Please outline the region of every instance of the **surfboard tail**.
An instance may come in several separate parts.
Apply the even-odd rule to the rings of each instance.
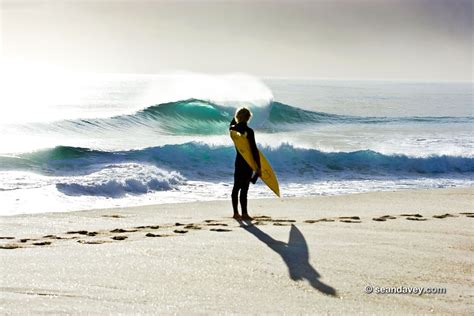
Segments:
[[[271,190],[280,198],[281,198],[279,188],[274,189],[276,190]]]
[[[279,184],[275,178],[276,181],[271,181],[271,183],[266,181],[262,179],[273,192],[279,197],[281,197],[280,194]],[[276,178],[276,176],[274,177]]]

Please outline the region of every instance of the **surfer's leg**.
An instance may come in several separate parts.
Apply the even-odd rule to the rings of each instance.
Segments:
[[[249,217],[247,209],[247,195],[249,187],[250,182],[249,179],[246,179],[243,183],[240,192],[240,202],[242,213],[242,217]]]
[[[236,164],[236,168],[234,174],[234,184],[232,192],[232,202],[234,214],[234,218],[241,218],[238,212],[239,190],[240,192],[240,202],[241,206],[242,214],[247,214],[247,191],[248,193],[250,179],[252,175],[252,170],[246,163],[243,165]]]
[[[238,175],[240,174],[237,169],[234,174],[234,183],[231,196],[232,200],[233,213],[234,213],[233,217],[236,218],[240,218],[240,216],[238,210],[238,200],[239,192],[241,188],[242,184],[242,180],[243,180],[241,176]]]
[[[234,185],[231,196],[232,200],[232,204],[234,216],[239,215],[238,210],[238,195],[240,188],[234,182]]]

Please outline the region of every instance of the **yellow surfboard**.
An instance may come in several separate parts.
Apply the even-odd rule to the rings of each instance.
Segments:
[[[253,170],[255,171],[257,168],[256,162],[254,161],[249,143],[246,135],[240,133],[236,131],[231,130],[230,135],[238,151]],[[263,152],[259,151],[261,168],[261,178],[266,185],[280,198],[279,184],[276,175],[273,170],[270,164],[262,153]]]

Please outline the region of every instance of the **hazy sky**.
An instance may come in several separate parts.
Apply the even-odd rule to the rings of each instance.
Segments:
[[[373,0],[255,1],[251,0],[231,1],[180,1],[162,0],[148,1],[126,0],[93,1],[65,0],[49,1],[1,0],[1,52],[3,60],[21,60],[26,62],[50,65],[72,71],[135,73],[160,73],[178,70],[212,73],[243,72],[261,76],[296,77],[323,77],[343,79],[395,79],[472,80],[472,0]]]

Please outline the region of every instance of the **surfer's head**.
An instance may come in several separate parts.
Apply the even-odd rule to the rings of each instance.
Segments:
[[[245,107],[240,107],[242,108],[238,108],[235,113],[235,119],[238,123],[243,122],[248,122],[250,119],[252,115],[252,114],[249,109]]]

